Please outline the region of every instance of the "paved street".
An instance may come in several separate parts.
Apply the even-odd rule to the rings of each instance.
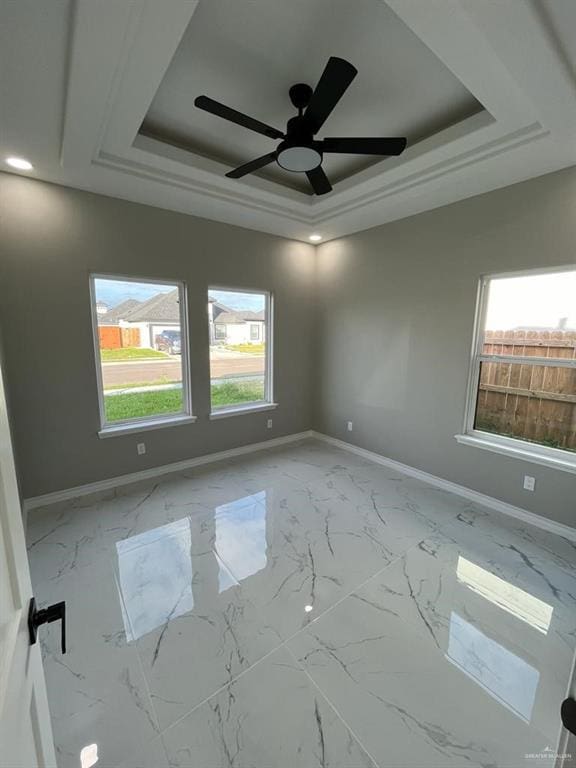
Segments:
[[[119,386],[136,383],[142,384],[151,381],[157,381],[164,378],[170,381],[175,381],[180,379],[181,364],[179,358],[170,358],[172,359],[113,363],[106,363],[102,365],[104,387]],[[212,360],[211,373],[213,378],[222,378],[239,375],[258,374],[264,373],[265,357],[256,355],[243,355]]]

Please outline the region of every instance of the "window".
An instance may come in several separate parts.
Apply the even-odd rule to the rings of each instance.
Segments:
[[[157,426],[159,422],[191,420],[188,372],[188,343],[187,336],[185,288],[182,283],[93,275],[91,279],[91,297],[101,421],[101,437],[133,429]]]
[[[217,418],[242,412],[273,408],[271,367],[272,313],[272,301],[269,292],[210,288],[208,295],[208,308],[210,335],[211,417]]]
[[[520,455],[526,459],[576,472],[576,267],[511,275],[492,276],[481,281],[466,421],[466,435],[456,436],[459,440],[500,452]]]

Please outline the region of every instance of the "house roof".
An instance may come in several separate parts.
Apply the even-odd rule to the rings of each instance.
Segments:
[[[122,319],[132,322],[179,322],[180,318],[179,302],[178,297],[178,289],[176,288],[166,293],[157,294],[144,302],[140,302],[138,306],[125,315]]]
[[[214,320],[223,313],[229,313],[234,311],[227,306],[218,301],[214,299],[210,298],[208,302],[212,304],[212,316]]]
[[[256,312],[252,311],[242,311],[237,313],[246,321],[264,321],[265,317],[264,316],[264,310]]]
[[[214,322],[222,324],[241,324],[250,321],[264,321],[264,312],[240,311],[229,310],[229,311],[222,312],[214,317]]]
[[[177,288],[165,293],[157,294],[143,302],[132,299],[125,300],[101,317],[100,324],[115,324],[122,320],[130,322],[168,322],[179,323],[180,317],[178,294]],[[264,310],[257,312],[240,310],[236,311],[219,302],[213,301],[213,313],[214,321],[223,324],[241,324],[247,321],[264,321]]]
[[[141,305],[142,302],[134,299],[127,299],[111,309],[99,319],[100,324],[116,324],[121,320],[127,319],[131,312]]]
[[[240,314],[233,311],[228,311],[219,313],[214,319],[214,323],[225,324],[242,324],[246,321],[239,315]]]

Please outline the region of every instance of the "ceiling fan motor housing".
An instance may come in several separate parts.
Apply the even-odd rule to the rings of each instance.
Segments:
[[[289,90],[289,96],[292,103],[298,110],[302,111],[308,106],[314,90],[308,85],[303,83],[299,83],[292,86]]]

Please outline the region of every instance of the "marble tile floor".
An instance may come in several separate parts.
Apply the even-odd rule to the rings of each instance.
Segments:
[[[359,768],[366,766],[411,768],[535,766],[536,756],[556,749],[560,729],[559,706],[566,693],[576,646],[576,544],[320,442],[309,440],[39,509],[29,514],[28,543],[35,594],[41,605],[66,599],[68,615],[68,654],[60,656],[58,626],[42,627],[41,638],[59,768]]]

